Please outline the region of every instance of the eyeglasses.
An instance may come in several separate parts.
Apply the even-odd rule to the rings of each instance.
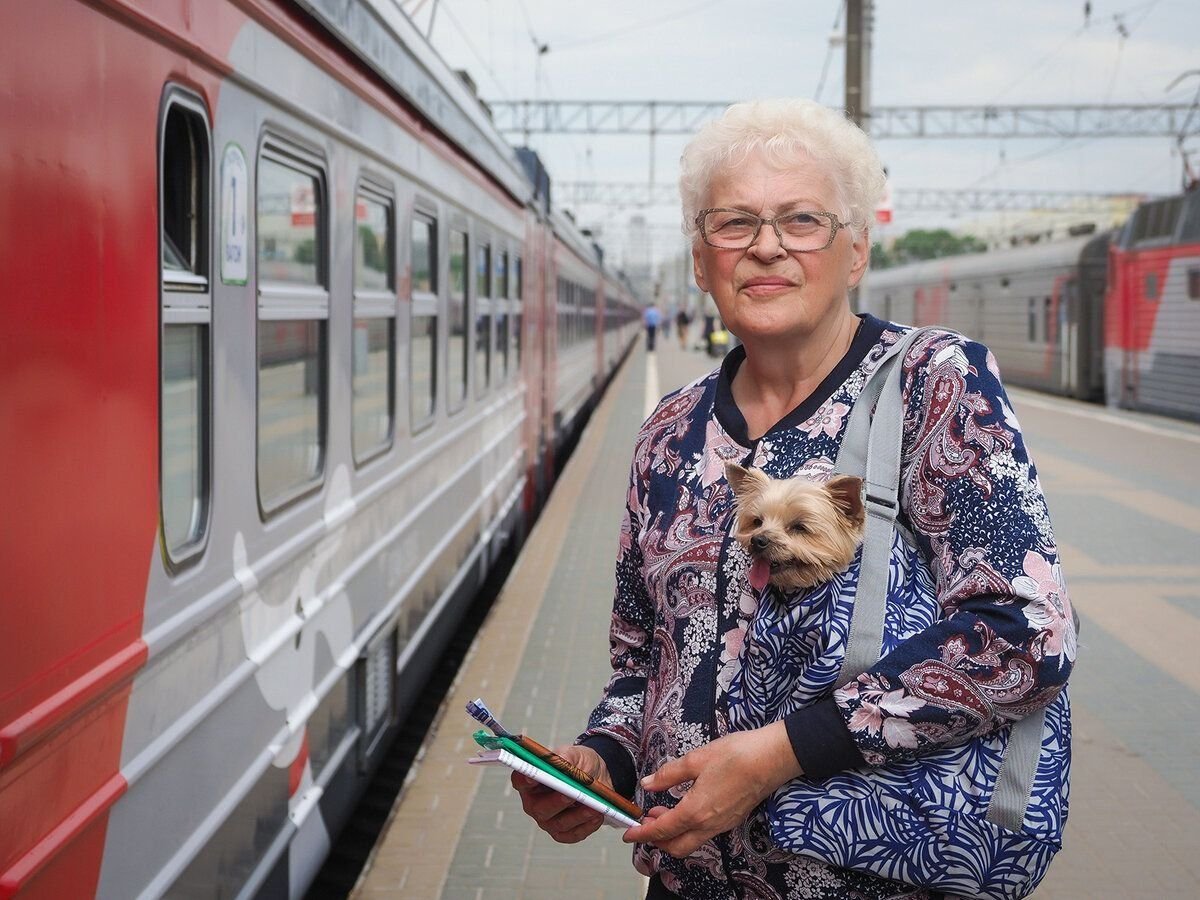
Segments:
[[[840,228],[845,227],[835,214],[822,211],[798,211],[767,219],[741,210],[729,208],[710,208],[701,211],[694,220],[706,244],[719,249],[747,249],[755,243],[764,224],[773,228],[781,246],[787,251],[802,252],[820,251],[830,246]]]

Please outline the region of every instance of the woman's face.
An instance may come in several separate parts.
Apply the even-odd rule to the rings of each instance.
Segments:
[[[713,296],[726,327],[748,345],[803,340],[821,326],[848,314],[847,291],[860,281],[869,260],[868,239],[866,233],[853,240],[848,228],[839,229],[832,244],[822,251],[792,252],[782,249],[773,228],[763,225],[754,245],[744,250],[717,249],[698,239],[692,248],[696,285]],[[727,207],[747,211],[768,219],[792,211],[824,211],[842,214],[833,179],[806,157],[786,169],[768,164],[760,155],[752,155],[734,169],[716,173],[710,184],[703,208]]]

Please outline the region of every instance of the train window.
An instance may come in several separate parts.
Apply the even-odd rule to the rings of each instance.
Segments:
[[[1187,272],[1188,295],[1189,299],[1194,300],[1200,299],[1200,268],[1189,268]]]
[[[469,311],[467,299],[468,259],[468,239],[465,232],[452,229],[449,235],[449,252],[448,293],[449,305],[447,373],[449,390],[448,407],[452,412],[461,409],[466,399],[469,365],[468,346],[469,324]]]
[[[1160,285],[1158,273],[1153,271],[1145,273],[1143,285],[1144,296],[1146,300],[1157,301],[1160,297]]]
[[[513,276],[515,291],[514,298],[516,302],[513,309],[512,315],[513,365],[519,370],[521,363],[522,341],[522,326],[523,318],[522,314],[523,296],[523,264],[520,256],[515,256],[513,264]]]
[[[499,377],[507,377],[509,360],[509,324],[510,320],[509,297],[508,254],[502,250],[496,254],[495,289],[495,352]]]
[[[1047,342],[1051,341],[1053,319],[1052,321],[1052,314],[1053,302],[1052,297],[1046,296],[1043,302],[1043,340]]]
[[[270,513],[319,485],[324,465],[327,376],[329,297],[326,285],[326,202],[322,172],[315,160],[269,143],[262,148],[258,168],[257,214],[258,336],[257,471],[260,507]]]
[[[394,429],[394,411],[395,330],[396,308],[394,266],[394,219],[391,198],[364,187],[355,198],[354,324],[352,354],[352,446],[356,462],[363,462],[391,446]]]
[[[410,374],[412,413],[414,429],[430,422],[435,413],[437,361],[437,317],[433,315],[419,315],[414,311],[410,328]]]
[[[1144,204],[1135,212],[1132,237],[1134,244],[1169,241],[1174,234],[1182,207],[1182,197],[1178,196]]]
[[[1200,190],[1193,190],[1184,196],[1185,203],[1183,221],[1180,230],[1180,242],[1185,243],[1200,242]]]
[[[1037,341],[1037,300],[1032,297],[1028,299],[1028,341],[1032,343]]]
[[[482,396],[489,388],[492,344],[491,331],[492,318],[491,275],[491,247],[482,243],[476,250],[475,348],[476,368],[476,396]]]
[[[495,280],[495,296],[505,298],[509,297],[508,253],[504,251],[499,251],[496,255]]]
[[[159,431],[161,520],[163,543],[169,563],[176,566],[200,554],[207,529],[210,490],[211,298],[209,279],[209,213],[211,202],[209,135],[204,107],[197,98],[172,87],[164,107],[160,145],[160,258],[161,262],[160,427]]]
[[[437,238],[437,222],[424,214],[415,213],[411,230],[411,282],[412,286],[410,336],[410,409],[414,430],[432,422],[436,409],[438,357]]]
[[[413,220],[411,234],[411,251],[412,289],[414,293],[420,292],[430,294],[436,294],[437,290],[436,276],[437,272],[436,259],[436,223],[431,219],[418,213]]]

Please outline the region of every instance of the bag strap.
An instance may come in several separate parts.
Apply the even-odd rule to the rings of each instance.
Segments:
[[[834,469],[841,474],[857,475],[864,480],[865,529],[862,556],[843,663],[836,684],[844,685],[875,664],[881,658],[891,549],[899,506],[901,454],[904,414],[900,381],[905,353],[923,335],[934,328],[915,328],[890,347],[867,380],[853,408]],[[1020,831],[1030,799],[1040,751],[1045,712],[1043,708],[1013,723],[997,776],[997,782],[986,815],[987,821],[1012,831]]]
[[[890,347],[868,379],[853,407],[835,465],[835,472],[863,477],[866,520],[861,564],[845,653],[837,684],[846,684],[875,664],[881,657],[889,566],[893,532],[899,508],[899,488],[903,414],[900,381],[903,366],[898,364],[910,347],[929,328],[913,329]]]

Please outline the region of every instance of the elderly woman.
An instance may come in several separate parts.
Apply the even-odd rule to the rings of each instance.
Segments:
[[[1062,831],[1069,737],[1065,685],[1075,653],[1074,632],[1043,496],[990,352],[949,330],[921,334],[901,359],[904,413],[899,530],[912,539],[893,541],[882,659],[849,683],[838,683],[859,564],[829,583],[787,594],[750,588],[747,555],[733,536],[734,505],[723,467],[730,460],[777,477],[829,478],[851,413],[868,376],[908,329],[851,311],[848,296],[869,265],[869,219],[885,184],[881,164],[865,135],[836,113],[804,100],[737,104],[694,137],[682,156],[681,194],[698,286],[714,297],[725,325],[742,341],[716,372],[664,398],[638,434],[618,558],[611,644],[613,674],[577,745],[560,751],[649,810],[643,824],[626,832],[638,870],[651,876],[649,898],[919,897],[978,891],[1014,853],[1027,853],[1007,868],[1042,867],[1003,896],[1033,889]],[[1034,825],[1008,832],[982,820],[1011,723],[1047,708],[1045,745],[1058,755],[1039,764],[1032,798]],[[602,824],[598,815],[515,775],[525,811],[558,842],[579,842]],[[944,793],[954,824],[928,831],[933,846],[887,845],[896,832],[896,789],[922,801]],[[754,667],[779,681],[772,701],[747,682]],[[1026,831],[1050,837],[1031,864]],[[936,861],[942,856],[965,860],[946,880]],[[884,785],[874,806],[855,806],[875,783]]]

